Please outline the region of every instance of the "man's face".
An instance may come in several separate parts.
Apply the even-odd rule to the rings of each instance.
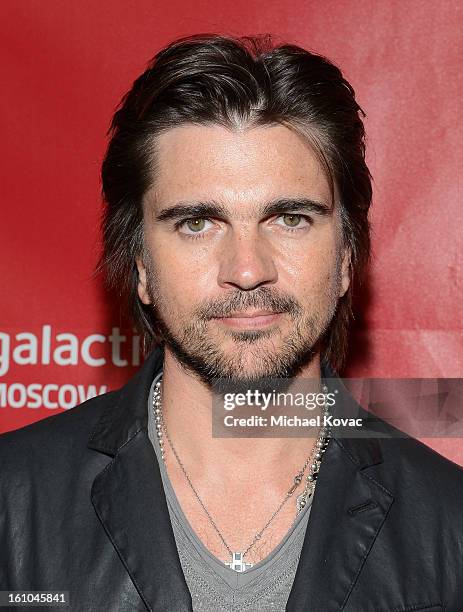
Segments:
[[[215,378],[228,378],[239,381],[268,377],[283,378],[295,375],[301,366],[318,354],[317,342],[330,323],[338,300],[349,287],[349,252],[342,245],[339,211],[333,204],[328,180],[316,156],[305,141],[288,128],[277,125],[232,131],[220,126],[183,125],[165,132],[158,139],[153,187],[144,198],[145,255],[137,260],[139,275],[138,294],[144,304],[153,304],[167,345],[177,359],[208,382]]]

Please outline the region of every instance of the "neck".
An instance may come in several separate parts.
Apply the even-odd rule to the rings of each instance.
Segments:
[[[260,477],[267,478],[286,478],[288,473],[292,474],[300,468],[309,454],[319,432],[318,427],[310,428],[304,438],[289,437],[281,438],[212,438],[212,409],[213,395],[211,390],[193,373],[180,364],[167,346],[164,360],[162,397],[163,415],[169,434],[179,454],[191,466],[191,473],[198,476],[207,473],[209,479],[215,479],[219,482],[233,478],[241,479],[243,475],[249,474],[251,464],[255,475],[257,469]],[[302,369],[298,378],[309,378],[319,381],[321,375],[319,354]],[[309,415],[314,416],[322,413],[315,411]]]

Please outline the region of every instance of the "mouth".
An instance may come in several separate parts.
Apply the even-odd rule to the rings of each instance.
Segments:
[[[283,312],[279,312],[262,310],[249,310],[247,311],[236,312],[224,317],[216,317],[215,320],[229,328],[238,329],[254,329],[266,327],[274,324],[279,321],[283,314]]]

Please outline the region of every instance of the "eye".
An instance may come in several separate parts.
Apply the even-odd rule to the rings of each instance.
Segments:
[[[180,222],[177,226],[181,233],[188,234],[186,235],[200,234],[210,227],[211,221],[205,218],[191,218]]]
[[[277,224],[289,229],[302,229],[306,227],[310,226],[310,218],[305,215],[298,214],[292,213],[286,213],[278,216],[277,219]],[[278,222],[280,219],[282,222]]]

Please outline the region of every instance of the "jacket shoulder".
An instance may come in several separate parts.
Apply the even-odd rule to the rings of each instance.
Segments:
[[[55,461],[75,450],[86,446],[86,443],[102,414],[118,401],[120,390],[116,390],[94,397],[64,412],[50,416],[15,430],[0,435],[0,470],[4,470],[9,464],[14,465],[16,469],[23,464],[45,463],[49,460]]]
[[[396,490],[396,485],[400,483],[400,489],[404,497],[409,497],[411,502],[422,503],[439,507],[446,506],[445,515],[452,509],[457,510],[463,506],[463,467],[445,457],[416,438],[410,437],[383,439],[381,445],[384,461],[382,465],[384,479],[389,483],[392,490]]]
[[[410,436],[403,435],[403,437],[391,438],[383,442],[382,451],[390,460],[394,458],[403,464],[403,468],[423,470],[429,474],[434,472],[439,474],[457,478],[463,478],[463,467],[449,459],[418,439]]]

